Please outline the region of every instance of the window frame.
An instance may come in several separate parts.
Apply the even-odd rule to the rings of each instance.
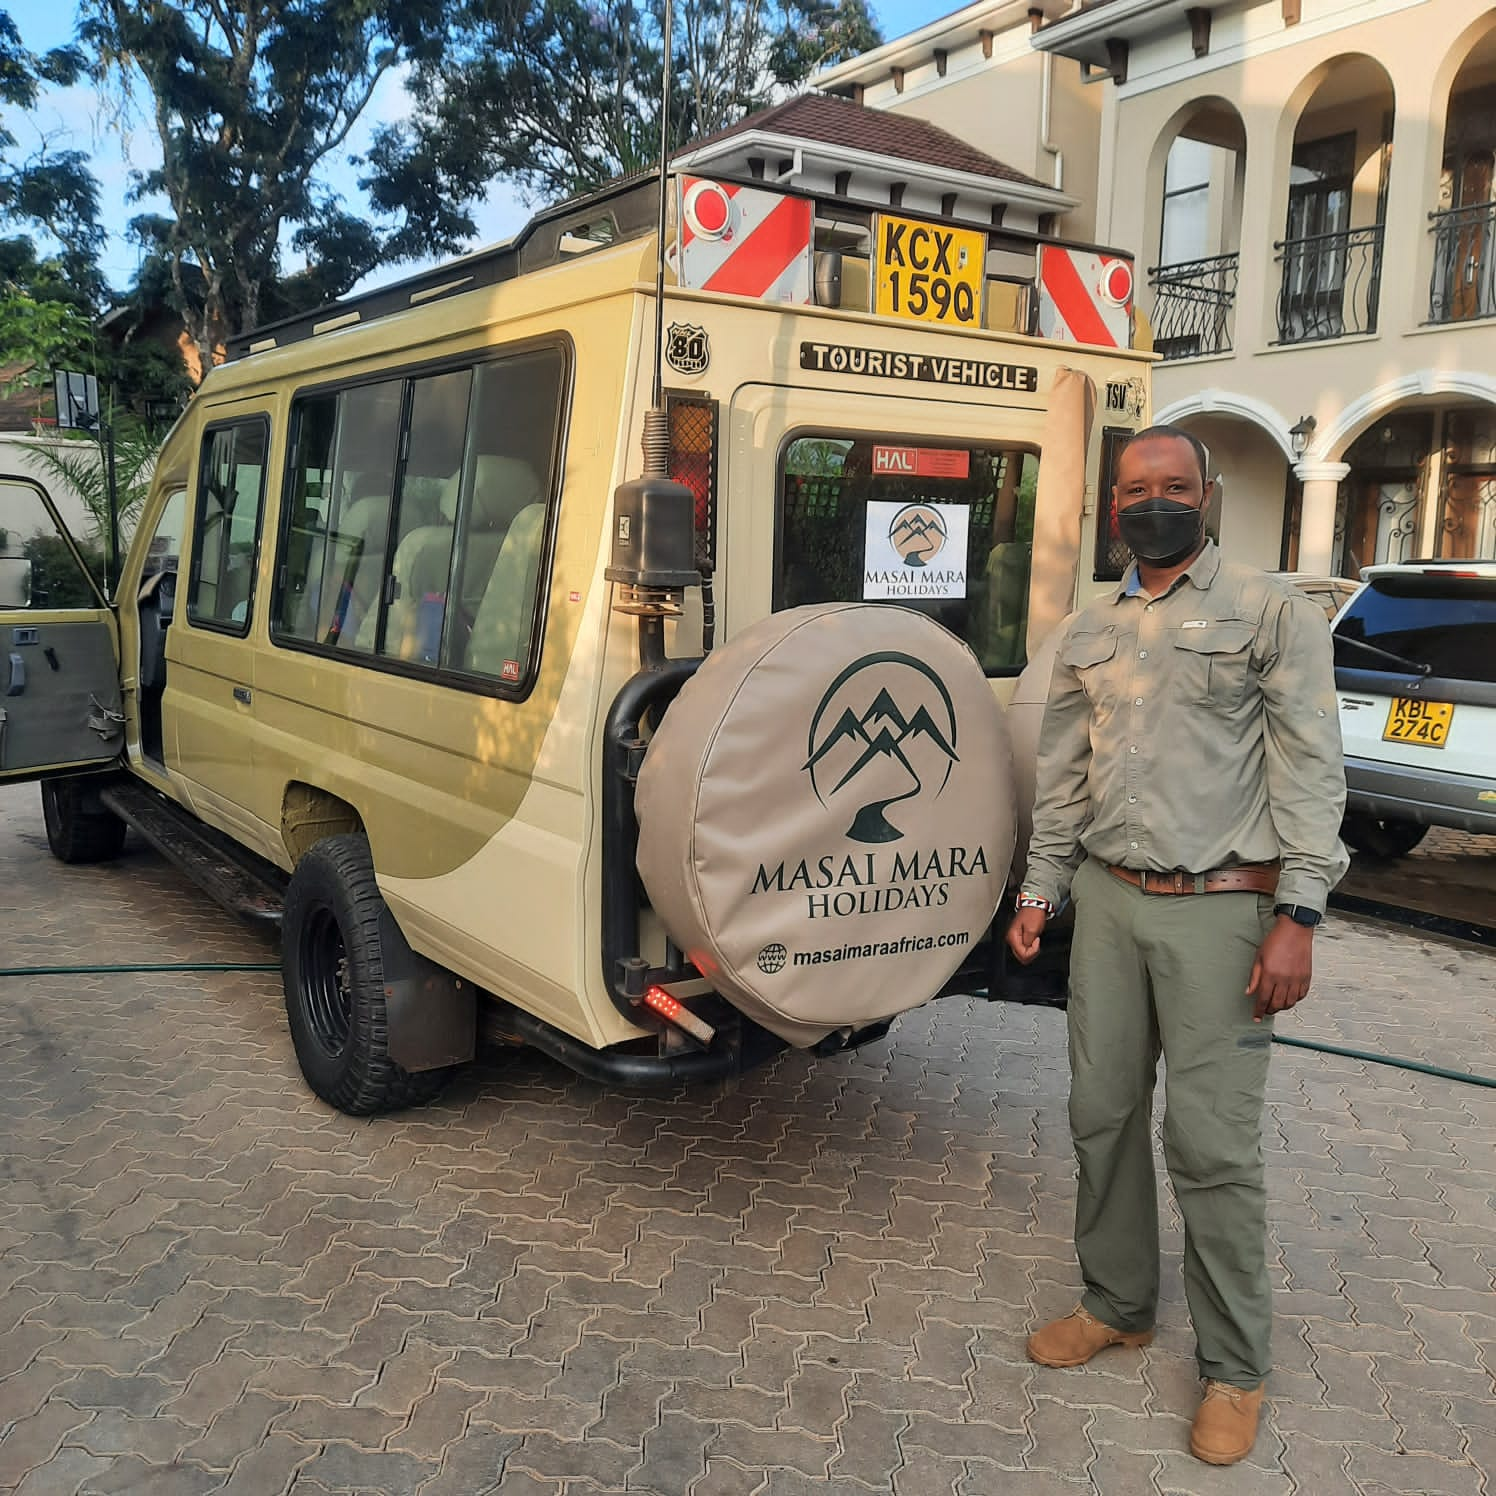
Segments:
[[[198,447],[196,481],[192,488],[192,545],[189,559],[187,580],[181,604],[183,617],[188,627],[235,638],[247,638],[253,624],[264,535],[266,503],[269,496],[269,481],[272,465],[273,426],[270,412],[262,410],[208,421],[202,429]],[[242,428],[257,423],[263,428],[265,446],[260,479],[254,543],[251,554],[250,585],[243,624],[195,615],[193,610],[194,591],[200,574],[203,527],[202,501],[207,452],[214,437],[220,431]]]
[[[521,679],[516,682],[444,665],[404,660],[374,651],[349,650],[295,637],[281,628],[280,617],[287,582],[290,506],[283,502],[278,520],[269,635],[273,647],[380,673],[428,682],[506,701],[524,702],[536,687],[549,612],[555,544],[575,390],[576,351],[572,336],[561,330],[511,343],[383,367],[340,379],[325,379],[293,388],[289,395],[288,436],[281,483],[282,498],[292,491],[302,402],[320,396],[338,396],[357,388],[396,381],[402,383],[400,427],[390,508],[391,526],[398,522],[399,495],[404,476],[413,380],[464,370],[472,370],[474,399],[481,368],[527,354],[549,350],[559,352],[562,362],[557,426],[551,452],[551,468],[528,650]]]
[[[1009,442],[987,438],[892,432],[881,430],[836,428],[820,423],[789,428],[782,436],[775,457],[774,521],[770,607],[776,613],[784,610],[783,587],[785,528],[784,503],[785,499],[784,466],[789,448],[797,441],[817,439],[867,441],[881,444],[922,446],[941,445],[955,450],[996,449],[1033,457],[1042,471],[1042,447],[1036,442],[1016,440]],[[1017,679],[1027,667],[1027,658],[1023,666],[987,668],[983,663],[982,668],[988,680]],[[901,605],[887,600],[856,598],[848,601],[890,606]],[[1030,599],[1033,585],[1033,553],[1031,544],[1029,582]]]

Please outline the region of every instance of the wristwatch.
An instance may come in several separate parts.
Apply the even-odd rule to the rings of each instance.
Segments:
[[[1312,928],[1318,925],[1323,917],[1320,912],[1308,907],[1294,904],[1282,903],[1274,906],[1274,914],[1287,917],[1297,924],[1307,928]]]

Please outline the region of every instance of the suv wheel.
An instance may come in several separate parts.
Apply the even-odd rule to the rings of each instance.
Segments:
[[[125,822],[99,803],[96,784],[77,778],[43,780],[40,787],[46,833],[50,850],[59,861],[68,864],[97,863],[113,859],[122,850],[127,830]]]
[[[298,863],[287,891],[283,924],[283,978],[289,1026],[300,1067],[312,1091],[348,1115],[367,1115],[424,1103],[436,1096],[450,1075],[450,1068],[410,1073],[389,1057],[381,915],[383,908],[366,836],[351,834],[328,838],[315,845]]]
[[[1404,856],[1423,840],[1429,829],[1428,825],[1407,821],[1382,819],[1368,814],[1350,812],[1344,820],[1340,836],[1352,850],[1375,858],[1391,860]]]

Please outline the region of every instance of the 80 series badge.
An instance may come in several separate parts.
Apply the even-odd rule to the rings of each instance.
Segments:
[[[684,375],[699,375],[708,368],[710,357],[708,334],[702,327],[691,324],[673,323],[667,329],[665,357],[671,368]]]

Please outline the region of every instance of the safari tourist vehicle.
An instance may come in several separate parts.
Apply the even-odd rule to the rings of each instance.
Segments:
[[[286,1007],[300,1065],[317,1095],[353,1114],[429,1099],[484,1036],[534,1045],[592,1078],[626,1084],[723,1076],[778,1046],[856,1045],[940,992],[991,988],[1001,943],[986,937],[1010,870],[1020,803],[1004,709],[1034,645],[1090,590],[1105,447],[1146,419],[1148,356],[1125,346],[1131,269],[1123,256],[997,228],[769,189],[764,183],[676,176],[632,182],[540,215],[512,242],[245,338],[204,382],[166,442],[111,607],[99,596],[42,490],[7,478],[9,533],[55,535],[19,606],[0,611],[0,780],[40,778],[50,848],[69,863],[111,857],[132,825],[240,913],[281,924]],[[1122,315],[1121,347],[1066,342],[1035,265],[1055,254],[1097,308]]]

